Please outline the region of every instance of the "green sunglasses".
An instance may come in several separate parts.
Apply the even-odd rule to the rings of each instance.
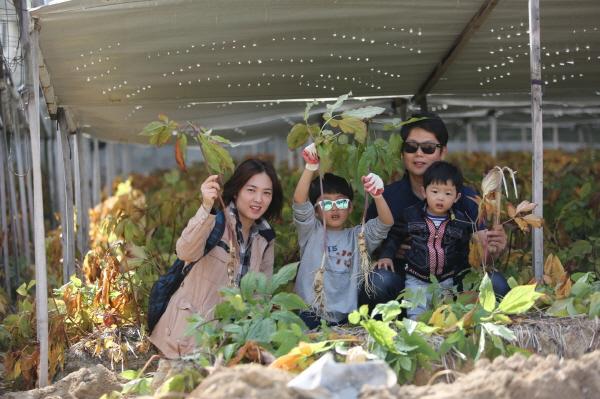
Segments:
[[[330,211],[334,208],[333,207],[335,203],[336,208],[340,210],[348,209],[350,205],[350,199],[344,198],[335,200],[322,200],[318,202],[318,204],[324,212],[325,211]]]

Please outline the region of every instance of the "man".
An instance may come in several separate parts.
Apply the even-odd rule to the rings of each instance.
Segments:
[[[448,133],[446,126],[438,115],[431,113],[419,113],[412,116],[402,127],[400,132],[404,142],[402,148],[402,156],[406,174],[401,179],[385,187],[383,195],[391,210],[396,221],[404,209],[423,201],[422,187],[424,173],[431,164],[437,161],[443,160],[447,153]],[[359,294],[359,304],[368,304],[372,306],[395,299],[404,288],[405,282],[403,255],[410,244],[405,242],[400,247],[395,259],[384,258],[377,261],[377,270],[372,276],[375,292],[368,296],[364,291]],[[475,233],[487,249],[488,258],[498,257],[506,247],[507,243],[506,233],[501,226],[496,226],[492,229],[481,229]],[[477,221],[478,209],[477,204],[472,200],[477,194],[471,187],[463,187],[455,207],[466,215],[473,222]],[[495,293],[499,296],[504,296],[510,289],[505,279],[500,273],[492,272],[490,275]],[[372,203],[368,210],[367,219],[377,216],[377,211]]]

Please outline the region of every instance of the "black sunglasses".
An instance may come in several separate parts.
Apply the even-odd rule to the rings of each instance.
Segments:
[[[419,148],[421,149],[424,154],[432,154],[439,148],[444,147],[440,144],[428,142],[421,143],[409,141],[403,143],[402,147],[402,151],[408,153],[416,153]]]

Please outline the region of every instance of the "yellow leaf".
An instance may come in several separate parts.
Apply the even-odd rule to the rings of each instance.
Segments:
[[[572,286],[572,282],[569,275],[565,272],[561,280],[557,286],[555,290],[557,299],[561,299],[569,297],[570,295],[571,290]]]
[[[483,248],[481,244],[477,239],[475,235],[473,235],[469,245],[469,256],[468,258],[470,266],[476,269],[480,268],[483,262]]]
[[[528,232],[529,230],[529,226],[527,222],[522,218],[520,217],[515,217],[514,220],[515,222],[518,226],[523,232]]]
[[[524,212],[525,213],[533,211],[537,205],[538,204],[534,203],[524,200],[517,206],[516,211],[517,214]]]
[[[445,323],[444,322],[444,312],[448,306],[449,305],[443,305],[439,307],[432,313],[432,314],[428,323],[428,324],[439,328],[443,328]]]
[[[553,254],[550,254],[547,258],[544,265],[544,275],[550,277],[550,281],[548,284],[554,287],[558,285],[564,278],[565,272],[564,268],[559,258]]]
[[[510,218],[514,218],[515,217],[517,213],[514,206],[510,203],[507,203],[507,213]]]
[[[355,138],[358,142],[363,143],[365,142],[367,134],[367,127],[365,123],[361,120],[356,118],[350,117],[346,117],[339,120],[332,119],[329,124],[333,127],[339,127],[344,133],[353,134],[355,135]]]
[[[542,227],[543,223],[543,219],[536,215],[532,214],[527,215],[522,218],[526,221],[526,223],[533,227],[537,228]]]

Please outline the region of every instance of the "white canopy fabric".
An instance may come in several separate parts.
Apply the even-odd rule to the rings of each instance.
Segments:
[[[41,25],[40,46],[55,98],[46,99],[68,109],[81,130],[101,139],[140,143],[146,139],[136,134],[161,112],[176,120],[195,122],[235,139],[287,133],[290,124],[299,120],[304,110],[303,104],[283,101],[333,97],[352,91],[356,97],[412,97],[444,56],[485,0],[278,0],[167,0],[141,1],[73,0],[42,7],[31,12]],[[493,102],[497,106],[527,104],[530,89],[526,0],[501,0],[436,86],[429,101],[447,112]],[[600,106],[600,0],[543,0],[541,4],[544,99],[561,107]],[[600,118],[597,108],[584,119]]]

